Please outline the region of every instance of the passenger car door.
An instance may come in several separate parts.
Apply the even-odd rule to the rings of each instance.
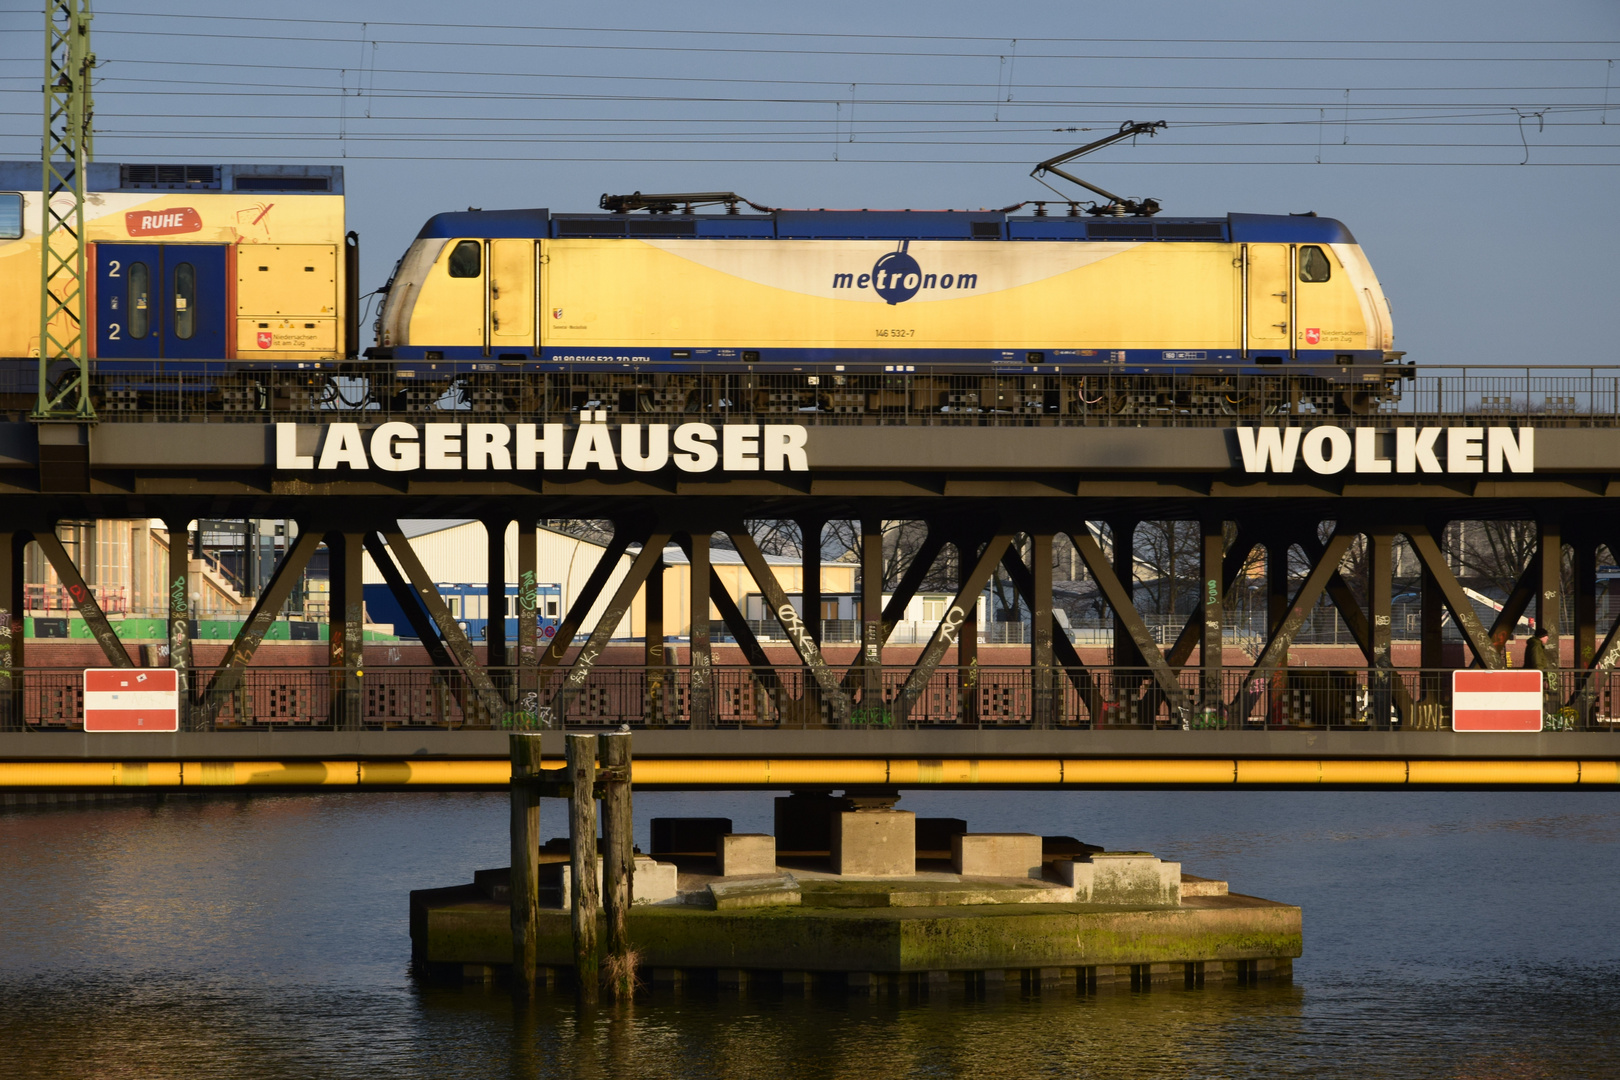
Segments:
[[[96,356],[106,359],[225,359],[228,291],[226,277],[227,245],[103,243],[96,245],[95,267],[96,309],[95,334]]]

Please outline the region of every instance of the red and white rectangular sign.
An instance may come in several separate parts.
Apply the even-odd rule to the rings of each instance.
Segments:
[[[84,673],[84,729],[88,732],[177,732],[179,724],[179,695],[177,673],[173,668],[144,669],[116,668],[112,669],[86,669]]]
[[[1540,732],[1543,727],[1543,673],[1538,670],[1460,670],[1453,672],[1452,728],[1459,732]]]

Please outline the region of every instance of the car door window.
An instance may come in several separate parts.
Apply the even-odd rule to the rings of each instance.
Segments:
[[[197,277],[195,267],[190,262],[182,262],[175,267],[174,330],[176,338],[189,339],[194,336],[196,324]]]
[[[128,312],[127,320],[129,336],[133,339],[143,339],[148,336],[150,325],[150,273],[148,265],[143,262],[131,262],[127,268],[128,296],[127,300]]]

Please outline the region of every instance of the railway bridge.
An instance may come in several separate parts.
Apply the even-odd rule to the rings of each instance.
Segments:
[[[551,389],[510,408],[497,397],[313,395],[297,400],[176,394],[161,405],[99,401],[99,423],[0,422],[0,729],[0,787],[12,792],[124,787],[505,785],[505,732],[637,728],[636,784],[673,787],[1160,786],[1609,786],[1620,783],[1614,718],[1620,623],[1604,615],[1600,553],[1620,551],[1620,372],[1475,370],[1407,376],[1404,395],[1370,411],[1291,398],[1188,397],[1156,379],[1131,396],[1092,394],[1081,376],[975,380],[974,405],[836,409],[792,393],[834,373],[773,375],[783,392],[682,399],[679,410],[654,394],[588,396],[599,373],[547,374]],[[30,664],[24,636],[24,549],[38,544],[112,668],[138,664],[56,532],[64,520],[158,518],[181,537],[195,519],[288,518],[299,530],[233,641],[213,651],[194,643],[185,587],[170,590],[165,660],[179,672],[184,714],[177,734],[84,733],[77,672]],[[398,522],[418,518],[476,518],[492,537],[490,596],[503,595],[507,524],[571,518],[612,523],[605,556],[549,640],[537,632],[535,530],[518,528],[516,640],[493,618],[487,642],[470,641],[439,595]],[[1519,663],[1506,641],[1528,619],[1549,633],[1545,731],[1502,735],[1452,731],[1450,671]],[[812,538],[830,521],[849,522],[859,574],[859,630],[844,642],[823,637],[819,543],[803,543],[803,590],[797,606],[744,522],[793,521]],[[1136,600],[1141,522],[1181,522],[1196,533],[1196,607],[1174,634],[1149,625]],[[325,665],[296,670],[254,663],[260,646],[318,545],[328,549],[332,589]],[[1513,588],[1486,606],[1460,579],[1447,530],[1456,521],[1533,523]],[[366,655],[361,584],[364,552],[388,578],[428,661],[407,669]],[[689,638],[667,652],[661,587],[647,588],[646,640],[630,648],[611,637],[639,590],[660,580],[671,544],[691,563],[689,609],[719,616],[693,619]],[[954,593],[925,641],[904,649],[889,639],[941,552],[954,553]],[[1054,605],[1054,565],[1074,565],[1106,615],[1106,640],[1078,636]],[[1016,593],[1026,626],[1015,646],[982,641],[978,599],[996,574]],[[711,565],[714,543],[736,548],[775,626],[748,620]],[[1349,643],[1329,659],[1300,656],[1300,630],[1323,604],[1337,611]],[[1264,632],[1238,641],[1224,615],[1235,589],[1261,585]],[[915,555],[886,589],[884,523],[920,522]],[[1414,560],[1415,643],[1396,623],[1397,560]],[[168,580],[184,582],[186,546],[170,544]],[[277,695],[300,702],[293,716],[253,706]]]

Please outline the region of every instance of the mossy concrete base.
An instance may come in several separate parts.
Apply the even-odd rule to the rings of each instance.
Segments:
[[[1189,897],[1179,907],[1128,909],[1076,903],[1025,903],[940,907],[833,907],[773,906],[718,910],[678,904],[637,907],[630,912],[630,935],[644,968],[908,974],[925,972],[1140,968],[1143,972],[1180,971],[1180,965],[1206,964],[1250,972],[1284,971],[1302,951],[1302,915],[1299,907],[1237,894]],[[511,962],[509,908],[472,885],[411,893],[412,960],[423,971],[498,968]],[[537,962],[546,967],[571,967],[572,953],[568,911],[542,910]]]

